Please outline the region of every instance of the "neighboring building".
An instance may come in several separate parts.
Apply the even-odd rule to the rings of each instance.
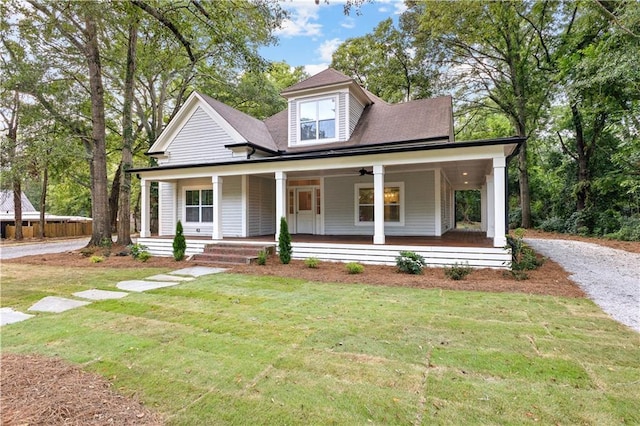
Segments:
[[[186,237],[205,237],[189,241],[192,253],[202,249],[204,239],[210,243],[234,237],[246,239],[278,234],[280,217],[286,217],[294,244],[294,257],[312,256],[333,260],[355,260],[391,263],[399,248],[422,252],[432,264],[467,261],[475,266],[503,267],[510,257],[506,249],[506,164],[524,139],[518,138],[454,142],[452,101],[449,96],[397,104],[389,104],[360,87],[354,80],[332,69],[328,69],[283,91],[288,103],[288,109],[263,121],[251,117],[205,95],[194,92],[147,153],[159,162],[156,167],[131,170],[141,179],[142,195],[141,237],[144,244],[150,244],[150,182],[159,182],[159,236],[170,242],[177,221],[182,220]],[[482,195],[483,231],[490,244],[483,242],[477,247],[451,249],[447,239],[454,227],[454,190],[479,189]]]
[[[91,235],[91,218],[72,216],[62,216],[45,213],[45,222],[51,225],[54,233],[59,235],[51,235],[51,231],[46,236],[58,236]],[[15,227],[15,217],[14,194],[13,190],[0,190],[0,222],[1,238],[8,238],[7,226]],[[34,226],[39,226],[40,214],[26,196],[23,191],[21,195],[22,219],[23,233],[25,237],[32,237],[37,236],[37,232],[34,232]],[[68,226],[72,224],[76,226]],[[59,226],[52,226],[55,224]]]

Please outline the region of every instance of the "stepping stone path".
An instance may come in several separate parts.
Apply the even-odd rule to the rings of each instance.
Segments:
[[[145,280],[137,280],[123,281],[116,284],[116,288],[133,292],[141,292],[154,289],[178,285],[183,282],[192,281],[196,277],[223,272],[227,269],[196,266],[182,269],[165,274],[161,274],[149,277]],[[30,307],[29,311],[60,313],[72,309],[90,304],[91,302],[52,296],[47,296]],[[91,300],[105,300],[122,298],[130,294],[126,292],[93,289],[74,293],[75,297]],[[0,309],[0,326],[19,322],[33,317],[36,315],[26,314],[7,307]]]

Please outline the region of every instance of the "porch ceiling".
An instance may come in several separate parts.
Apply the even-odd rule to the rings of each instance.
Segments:
[[[387,166],[384,172],[390,174],[394,173],[430,170],[441,168],[448,180],[455,190],[478,189],[484,184],[485,176],[491,173],[492,164],[490,160],[472,160],[453,162],[436,162],[427,164],[405,165]],[[371,172],[373,166],[364,164],[359,168],[342,168],[292,172],[288,173],[288,179],[313,178],[321,177],[358,175],[361,167]],[[273,177],[273,174],[265,175],[265,177]]]

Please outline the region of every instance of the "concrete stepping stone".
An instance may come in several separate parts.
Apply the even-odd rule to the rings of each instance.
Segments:
[[[214,274],[223,272],[227,270],[226,268],[216,268],[208,267],[197,266],[193,267],[185,268],[168,273],[174,275],[184,275],[189,276],[198,277],[206,275]]]
[[[23,321],[27,319],[31,318],[35,315],[26,314],[18,311],[16,311],[11,308],[6,307],[4,308],[0,308],[0,326],[1,326],[18,322]]]
[[[165,274],[159,274],[149,277],[145,278],[145,280],[160,281],[174,281],[178,282],[185,281],[192,281],[196,278],[190,277]]]
[[[32,311],[47,312],[60,313],[72,309],[87,305],[91,303],[91,302],[82,301],[52,296],[47,296],[34,304],[27,310]]]
[[[116,287],[122,290],[135,292],[139,292],[178,285],[179,283],[174,281],[174,282],[147,281],[141,280],[131,280],[129,281],[123,281],[116,284]]]
[[[125,292],[111,291],[102,290],[94,289],[73,293],[74,296],[85,299],[94,300],[102,300],[119,299],[124,297],[130,294]]]

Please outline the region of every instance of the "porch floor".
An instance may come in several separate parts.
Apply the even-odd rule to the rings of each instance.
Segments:
[[[468,247],[479,248],[488,248],[493,247],[493,239],[487,238],[485,232],[464,230],[451,230],[440,237],[426,236],[386,236],[386,245],[429,246]],[[360,244],[373,244],[373,237],[369,235],[359,235],[355,236],[339,235],[321,235],[299,234],[291,234],[292,242],[307,243]],[[231,241],[264,242],[275,243],[275,235],[268,235],[244,238],[236,237],[225,237],[223,241]],[[210,240],[210,237],[198,236],[187,236],[186,238],[192,240]],[[173,238],[173,236],[163,236],[159,237],[154,235],[152,238],[160,238],[162,239]]]

